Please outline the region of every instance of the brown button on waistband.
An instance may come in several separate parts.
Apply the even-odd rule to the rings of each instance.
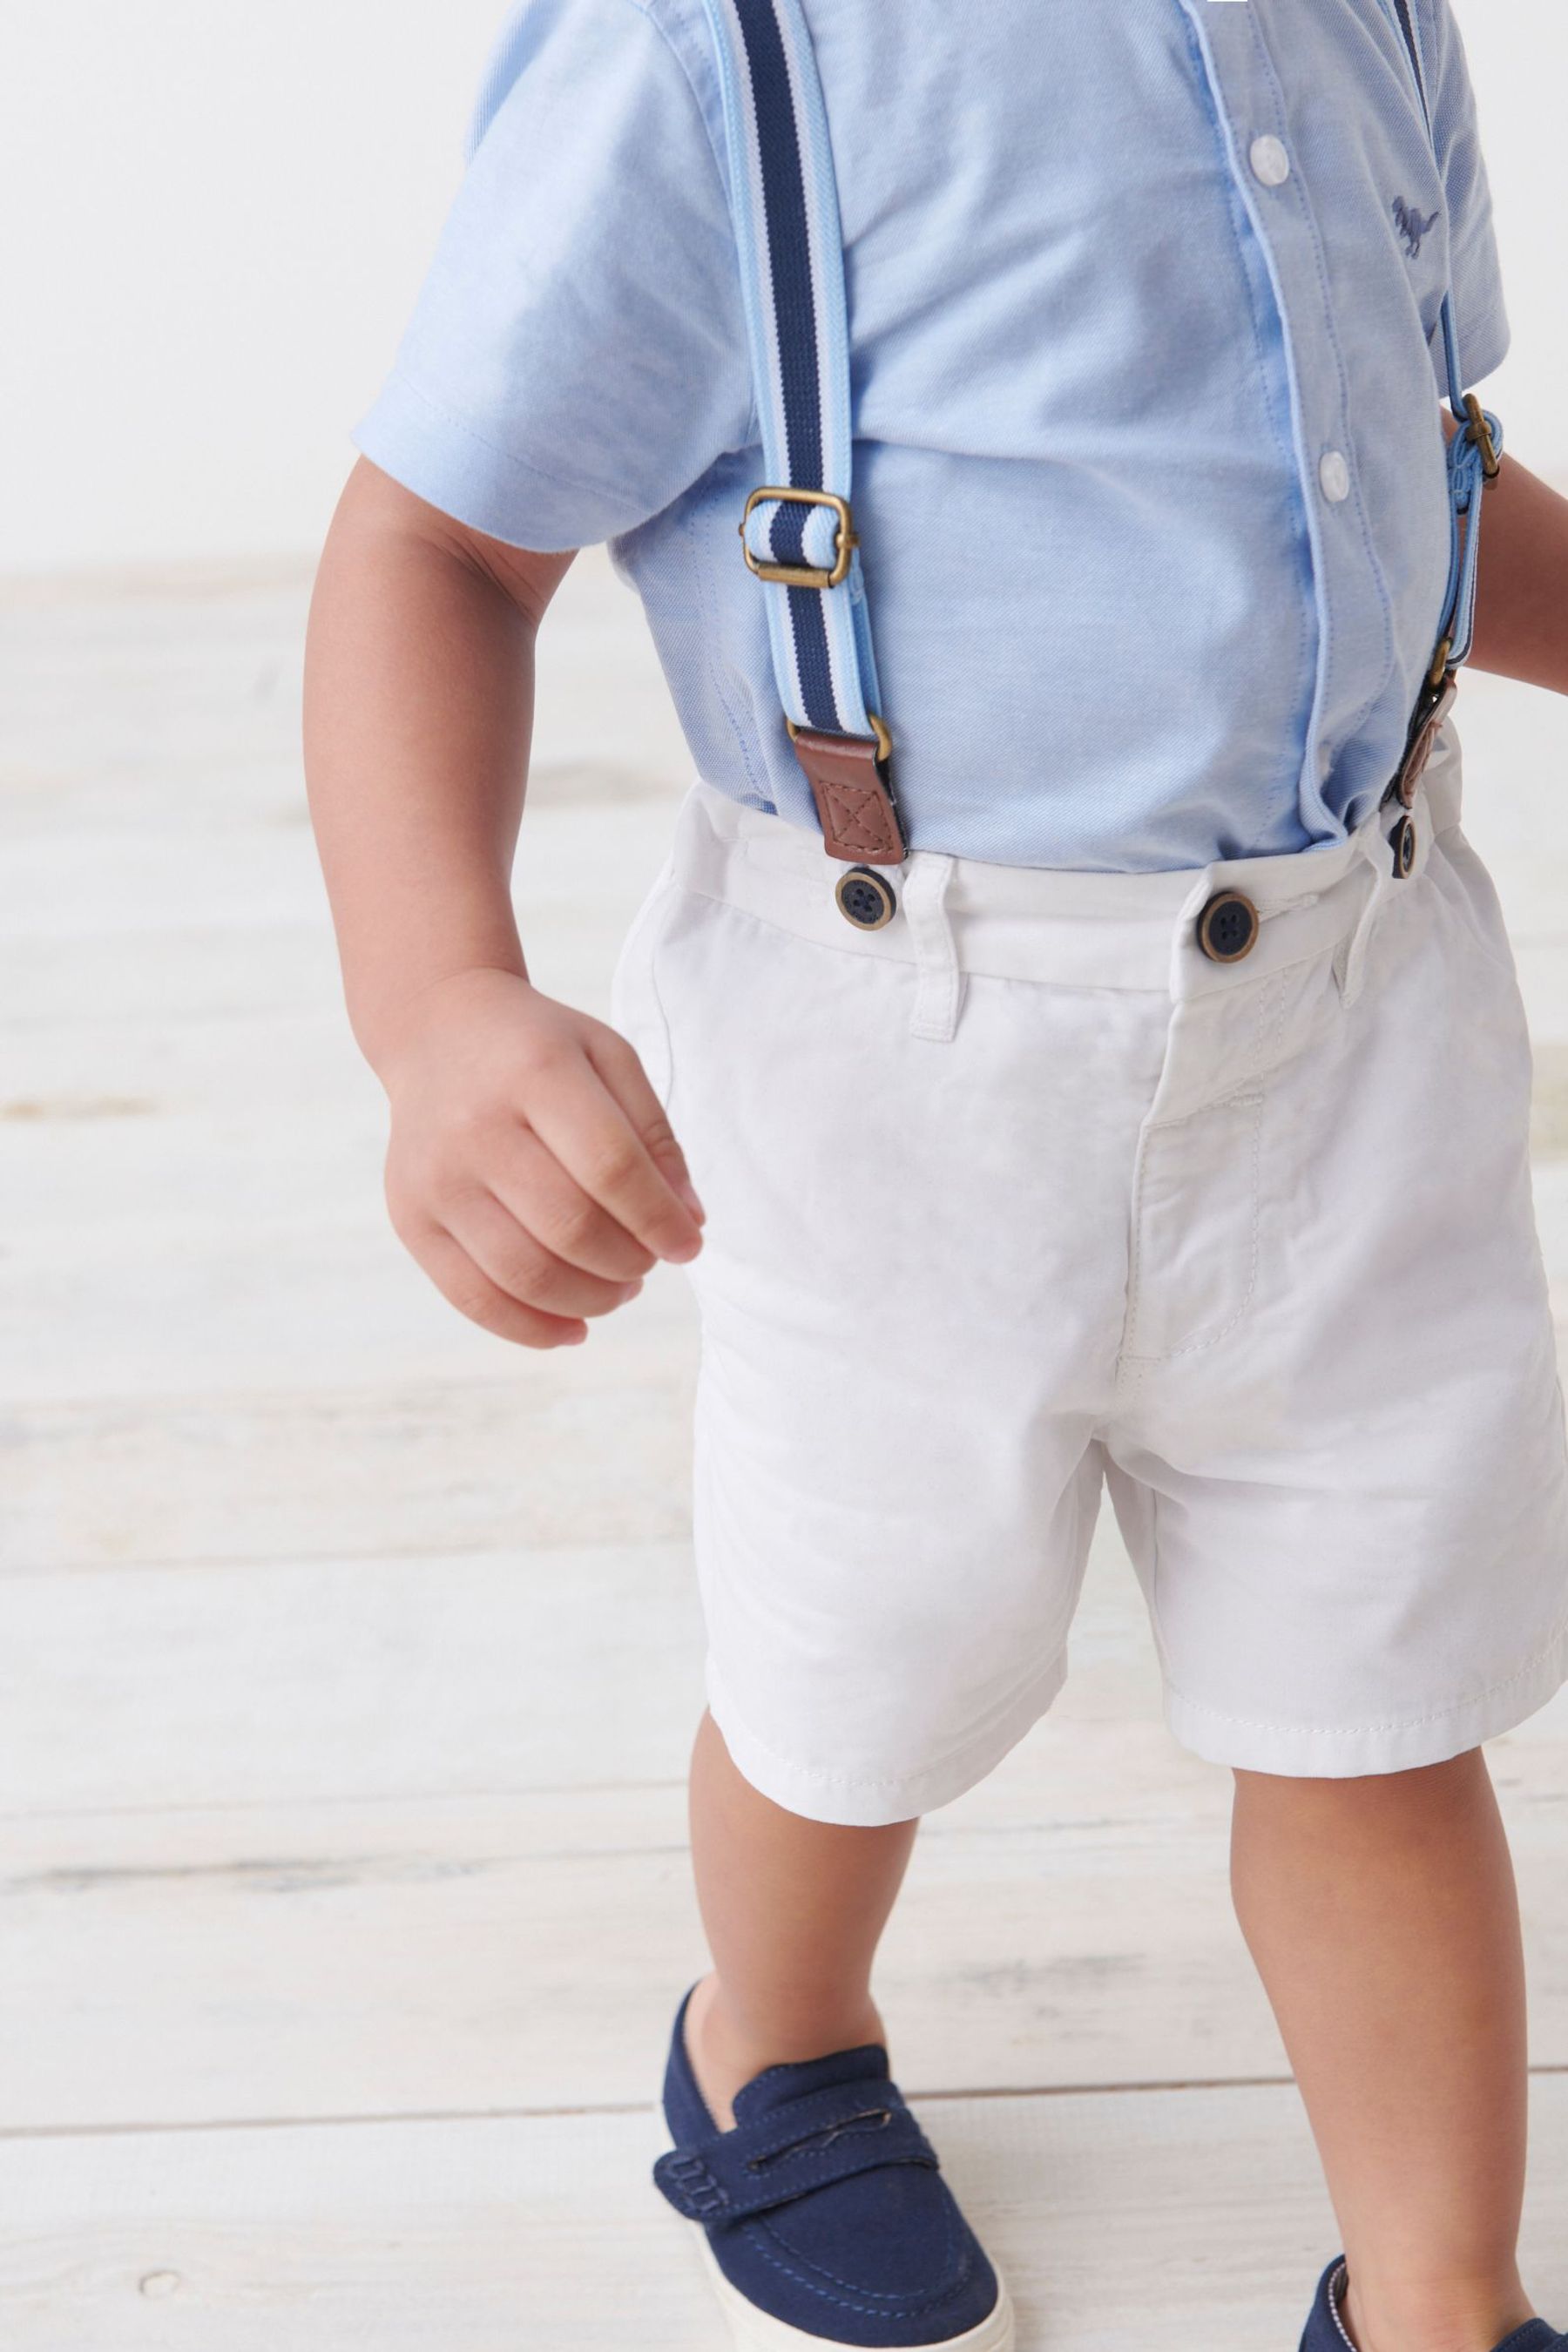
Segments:
[[[864,866],[852,866],[839,877],[835,887],[835,898],[845,918],[858,929],[871,930],[881,928],[892,919],[897,903],[892,885],[883,877]]]
[[[1260,921],[1255,904],[1241,891],[1227,888],[1215,894],[1200,911],[1196,925],[1197,944],[1206,959],[1220,963],[1235,963],[1248,956],[1258,940]]]
[[[1405,815],[1400,818],[1388,837],[1393,857],[1393,871],[1397,879],[1408,878],[1414,870],[1417,847],[1417,835],[1415,824],[1410,816]]]

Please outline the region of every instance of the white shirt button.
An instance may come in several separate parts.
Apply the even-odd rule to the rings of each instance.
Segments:
[[[1265,185],[1274,187],[1280,185],[1289,177],[1291,166],[1286,147],[1279,138],[1270,133],[1255,138],[1250,146],[1249,160],[1255,176]]]
[[[1346,499],[1351,490],[1350,468],[1343,454],[1336,449],[1331,449],[1322,456],[1319,468],[1320,484],[1324,497],[1330,503],[1338,504]]]

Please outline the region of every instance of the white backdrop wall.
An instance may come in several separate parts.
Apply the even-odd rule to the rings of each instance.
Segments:
[[[10,572],[299,554],[318,541],[348,462],[346,431],[380,381],[460,169],[461,131],[482,59],[504,12],[500,0],[15,0],[0,45],[7,121],[0,150],[5,320],[0,338],[0,565]],[[1568,268],[1564,262],[1562,93],[1568,86],[1568,6],[1557,0],[1454,0],[1469,42],[1498,203],[1516,348],[1495,388],[1517,451],[1568,485]]]

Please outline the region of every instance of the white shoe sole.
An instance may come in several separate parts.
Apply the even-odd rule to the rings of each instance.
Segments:
[[[706,2230],[667,2206],[670,2221],[692,2241],[716,2299],[729,2325],[738,2352],[864,2352],[864,2347],[845,2346],[838,2341],[799,2330],[758,2309],[734,2287],[716,2261]],[[1005,2284],[998,2274],[998,2301],[984,2321],[974,2328],[931,2347],[902,2347],[902,2352],[1016,2352],[1015,2316]],[[659,2154],[671,2145],[664,2116],[662,2089],[655,2102],[654,2116]]]

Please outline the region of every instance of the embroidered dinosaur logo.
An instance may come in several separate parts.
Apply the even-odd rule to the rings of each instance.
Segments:
[[[1407,256],[1413,260],[1418,257],[1424,238],[1439,218],[1437,211],[1425,217],[1406,205],[1403,198],[1395,198],[1392,206],[1393,218]]]

